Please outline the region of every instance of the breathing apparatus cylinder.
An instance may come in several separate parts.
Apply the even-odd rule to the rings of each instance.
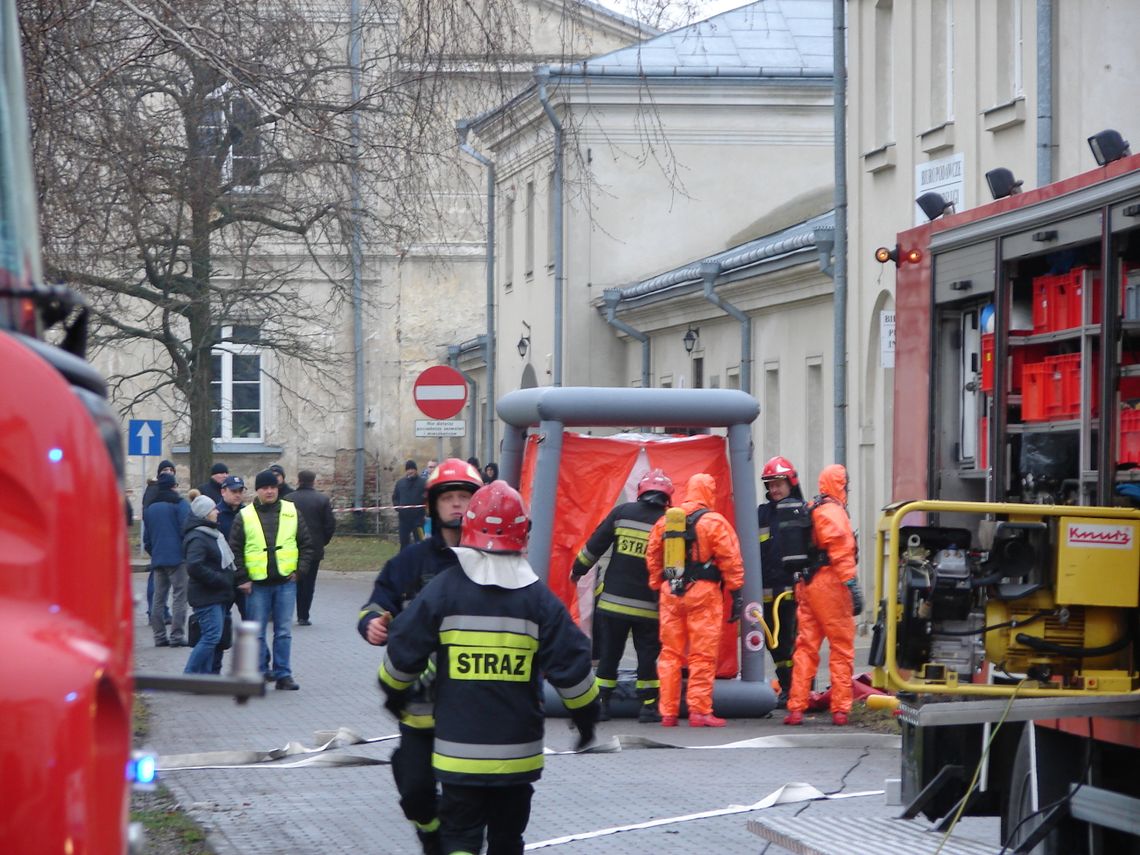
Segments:
[[[686,566],[686,515],[680,507],[667,508],[665,515],[664,538],[664,575],[674,595],[684,591],[684,577]]]

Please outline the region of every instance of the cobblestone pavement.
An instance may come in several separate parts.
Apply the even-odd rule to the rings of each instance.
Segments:
[[[696,855],[700,853],[785,853],[747,831],[747,820],[771,812],[852,825],[852,854],[875,849],[856,842],[861,818],[897,816],[882,795],[779,806],[760,811],[692,819],[572,842],[537,846],[564,836],[753,804],[788,782],[807,782],[826,793],[882,790],[885,778],[899,776],[898,738],[852,728],[834,729],[823,714],[789,735],[778,714],[769,719],[732,720],[725,729],[662,728],[623,718],[598,725],[600,738],[620,734],[645,737],[678,746],[670,750],[624,750],[617,753],[549,756],[535,795],[527,845],[557,855]],[[152,693],[152,748],[163,755],[229,750],[268,750],[293,742],[315,747],[317,733],[345,727],[367,738],[395,735],[394,721],[382,710],[375,678],[381,651],[364,643],[355,632],[356,613],[371,589],[372,574],[321,572],[310,627],[293,627],[293,669],[301,691],[279,692],[270,687],[265,698],[239,705],[228,698]],[[260,767],[169,771],[160,775],[180,803],[206,830],[218,855],[313,855],[344,852],[392,855],[419,851],[413,833],[400,812],[389,768],[384,765],[295,768]],[[135,648],[139,672],[181,672],[189,650],[153,647],[143,608],[135,608]],[[566,719],[548,720],[547,747],[566,750],[574,741]],[[334,753],[387,760],[393,741],[340,748]],[[779,738],[780,747],[712,748],[761,737]],[[997,839],[991,822],[970,820],[986,834]],[[136,593],[143,593],[145,575],[135,574]]]

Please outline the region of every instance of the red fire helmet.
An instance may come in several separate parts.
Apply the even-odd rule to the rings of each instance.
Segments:
[[[527,508],[520,494],[505,481],[497,480],[478,490],[472,498],[463,521],[459,545],[493,553],[520,553],[526,550],[529,528],[529,517]]]
[[[640,498],[644,494],[651,491],[655,491],[663,493],[671,499],[674,492],[674,485],[670,478],[659,468],[655,468],[646,474],[639,482],[636,495]]]
[[[483,486],[482,478],[474,466],[457,458],[447,458],[433,470],[426,483],[426,497],[430,509],[435,498],[444,492],[452,490],[466,490],[473,493]]]
[[[781,456],[776,456],[767,461],[763,468],[761,478],[762,481],[768,481],[783,478],[787,479],[792,487],[799,485],[798,475],[794,467],[789,460]]]

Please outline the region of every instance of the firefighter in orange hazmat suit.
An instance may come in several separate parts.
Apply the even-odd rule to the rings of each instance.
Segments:
[[[812,541],[816,551],[812,565],[801,573],[795,589],[797,608],[798,631],[793,659],[793,678],[784,725],[801,725],[807,704],[811,685],[819,665],[819,650],[824,637],[830,644],[829,662],[831,683],[830,702],[833,724],[846,726],[852,701],[855,624],[853,613],[853,600],[857,574],[857,555],[855,538],[846,508],[848,479],[845,467],[837,463],[824,468],[819,477],[820,495],[814,500],[811,521]]]
[[[650,587],[659,590],[661,651],[658,661],[659,709],[664,727],[677,726],[681,695],[681,672],[688,646],[688,684],[686,697],[691,727],[723,727],[726,721],[713,715],[712,695],[720,636],[724,620],[722,587],[732,594],[732,621],[738,620],[742,609],[743,564],[737,535],[726,517],[713,510],[716,486],[713,476],[698,472],[687,481],[685,502],[681,506],[694,539],[687,549],[684,577],[671,582],[664,577],[664,546],[666,517],[659,518],[650,533],[646,558]]]

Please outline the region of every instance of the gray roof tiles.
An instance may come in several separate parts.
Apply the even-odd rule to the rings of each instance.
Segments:
[[[776,75],[789,71],[830,75],[832,68],[832,0],[759,0],[753,3],[589,60],[572,68],[580,73],[614,73],[618,71],[657,73],[690,69],[724,68],[755,69]]]

